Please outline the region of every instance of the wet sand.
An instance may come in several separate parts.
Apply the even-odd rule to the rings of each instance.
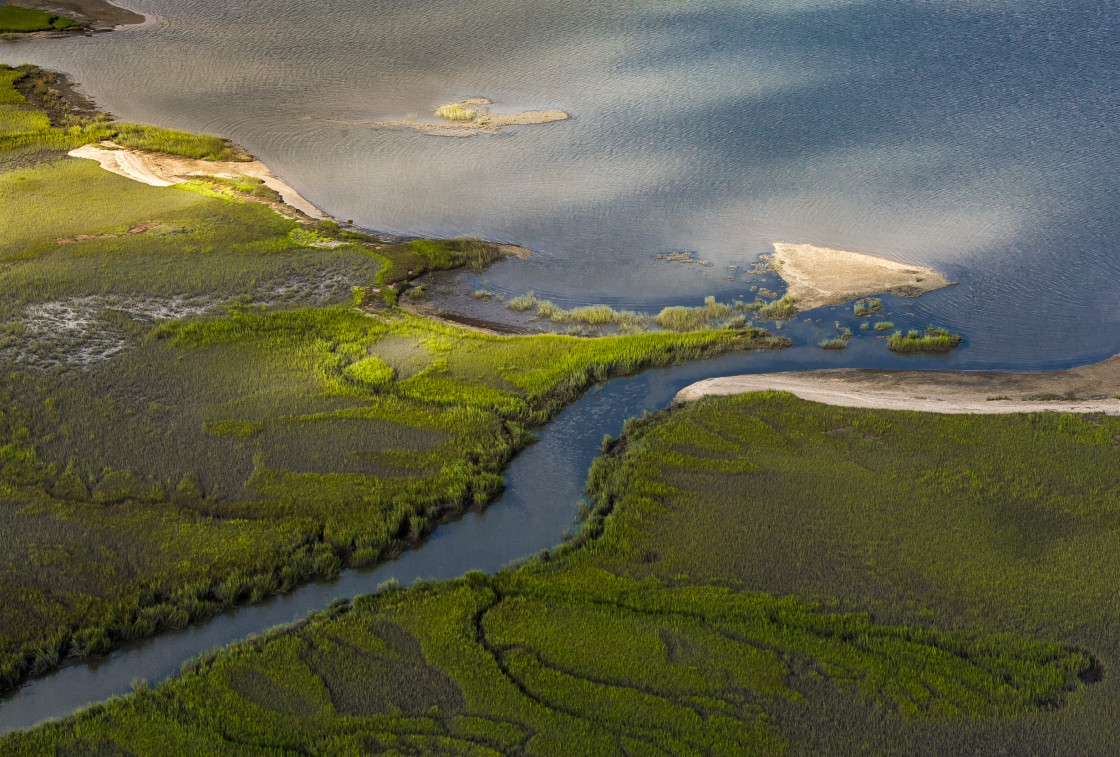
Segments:
[[[848,369],[745,375],[710,379],[690,385],[676,395],[676,402],[687,402],[714,395],[729,395],[768,390],[788,391],[803,399],[847,407],[909,410],[961,414],[990,414],[1052,411],[1120,415],[1120,359],[1119,355],[1102,362],[1062,371],[1036,372],[923,371]]]

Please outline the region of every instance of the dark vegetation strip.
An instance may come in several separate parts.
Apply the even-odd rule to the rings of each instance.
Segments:
[[[1083,518],[1115,535],[1120,505],[1112,440],[1120,421],[1051,414],[978,418],[836,408],[769,393],[707,400],[631,421],[618,441],[608,438],[589,478],[590,511],[582,534],[570,544],[494,576],[473,573],[455,581],[387,589],[185,665],[182,677],[1,742],[11,755],[103,748],[141,752],[157,743],[165,750],[340,752],[352,750],[463,754],[744,754],[881,752],[942,753],[970,746],[1006,747],[1005,727],[1018,734],[1023,750],[1044,752],[1096,717],[1080,681],[1099,680],[1100,667],[1084,648],[1108,643],[1118,608],[1114,597],[1093,612],[1094,633],[1064,620],[1084,601],[1101,559],[1089,549],[1060,550],[1079,558],[1057,573],[1035,551],[1077,546],[1080,531],[1040,527],[1057,513]],[[1019,523],[992,517],[1010,497],[1022,501]],[[922,549],[925,543],[954,546],[941,555]],[[1070,708],[1074,717],[1055,718],[1054,708]],[[854,742],[843,723],[859,723]],[[1028,534],[1040,544],[1015,543]]]

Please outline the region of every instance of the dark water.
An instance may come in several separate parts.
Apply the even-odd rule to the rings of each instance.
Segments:
[[[470,234],[526,245],[546,255],[537,267],[500,269],[495,285],[583,302],[719,294],[728,285],[725,266],[750,262],[774,241],[809,242],[934,265],[965,284],[927,298],[932,320],[966,328],[973,360],[1024,367],[1085,360],[1120,351],[1120,98],[1120,3],[1115,0],[894,0],[888,3],[835,0],[663,0],[659,2],[573,2],[569,0],[238,0],[121,0],[154,18],[151,24],[91,38],[0,44],[0,61],[29,61],[71,72],[100,104],[125,118],[227,135],[257,154],[319,206],[371,228],[414,234]],[[501,109],[565,108],[574,119],[462,140],[375,129],[361,122],[423,114],[439,103],[470,95],[488,95]],[[656,264],[657,252],[692,249],[715,265],[687,270]]]
[[[90,38],[0,44],[0,62],[32,62],[71,73],[99,103],[122,118],[230,136],[330,213],[367,227],[405,234],[469,234],[526,245],[542,253],[531,263],[501,265],[470,284],[516,294],[531,289],[566,306],[598,302],[640,307],[743,294],[751,280],[728,281],[728,265],[746,266],[775,241],[809,242],[936,266],[962,284],[914,301],[884,298],[898,326],[946,325],[967,335],[965,347],[950,356],[897,358],[866,334],[841,353],[825,353],[810,345],[835,333],[833,322],[855,326],[849,307],[815,312],[783,328],[801,347],[779,353],[740,355],[611,382],[566,411],[511,465],[505,496],[488,510],[437,530],[425,545],[374,571],[358,572],[126,648],[95,664],[67,668],[27,686],[0,703],[0,732],[25,727],[128,690],[133,679],[163,680],[192,655],[303,616],[339,596],[369,592],[386,579],[445,578],[473,569],[490,570],[557,544],[574,522],[586,474],[604,433],[617,434],[625,418],[664,407],[679,388],[707,376],[816,367],[1060,368],[1120,353],[1120,38],[1120,1],[909,0],[873,4],[840,0],[605,2],[515,0],[336,0],[328,4],[299,0],[121,0],[154,18],[148,25]],[[415,115],[465,95],[488,95],[501,109],[563,108],[573,120],[462,140],[374,129],[360,122]],[[658,252],[695,250],[711,267],[669,265],[654,259]]]

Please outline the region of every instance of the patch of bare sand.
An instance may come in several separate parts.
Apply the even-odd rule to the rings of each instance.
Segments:
[[[229,179],[235,179],[243,176],[261,179],[265,185],[279,193],[286,204],[314,219],[326,219],[326,215],[271,172],[262,162],[254,160],[241,162],[196,160],[165,154],[124,149],[107,140],[99,145],[86,144],[67,153],[73,157],[97,160],[102,168],[116,174],[153,186],[164,187],[188,181],[199,176],[212,176]]]
[[[875,256],[802,244],[774,243],[774,252],[769,259],[771,266],[788,284],[788,294],[796,299],[799,309],[806,310],[829,305],[841,304],[859,298],[877,294],[890,293],[908,297],[915,297],[953,284],[942,274],[929,267],[902,263]]]
[[[380,127],[403,127],[418,130],[434,136],[465,137],[480,133],[495,132],[506,126],[543,124],[570,119],[570,115],[564,111],[555,109],[504,114],[492,114],[486,106],[493,104],[486,97],[474,97],[441,106],[432,113],[442,119],[436,122],[429,122],[410,120],[400,120],[376,122],[372,125]],[[441,114],[452,112],[469,116],[468,118],[450,118]]]
[[[1120,359],[1119,355],[1100,363],[1061,371],[1036,372],[922,371],[850,369],[745,375],[709,379],[688,386],[676,395],[676,402],[687,402],[713,395],[728,395],[771,390],[787,391],[807,400],[848,407],[909,410],[959,414],[991,414],[1051,411],[1120,415]]]

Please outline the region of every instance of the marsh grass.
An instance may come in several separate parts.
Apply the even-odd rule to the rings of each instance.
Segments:
[[[257,185],[200,180],[210,193],[151,187],[102,171],[93,161],[45,159],[0,172],[0,286],[0,365],[0,527],[6,535],[0,561],[18,567],[0,578],[0,686],[7,687],[69,655],[97,654],[119,640],[142,637],[204,618],[236,602],[253,601],[351,565],[365,565],[389,558],[439,520],[491,500],[503,486],[500,472],[513,454],[534,439],[528,430],[547,421],[595,382],[657,365],[786,343],[751,329],[597,339],[488,337],[383,308],[374,316],[353,310],[354,288],[401,286],[426,270],[484,266],[501,256],[500,247],[475,240],[426,240],[387,246],[327,224],[299,224],[245,198]],[[110,356],[88,349],[110,329],[118,343]],[[40,147],[67,130],[51,126],[31,140]],[[351,242],[331,250],[311,246],[334,238]]]
[[[796,299],[788,294],[778,300],[760,305],[757,311],[762,318],[768,320],[787,320],[795,317],[799,310],[796,303]]]
[[[456,122],[468,122],[474,120],[481,112],[468,108],[458,103],[452,103],[439,106],[434,113],[444,120]]]
[[[80,29],[81,24],[65,16],[8,5],[0,5],[0,33],[27,33],[41,31]]]
[[[888,321],[881,321],[874,324],[874,330],[878,332],[887,331],[893,330],[895,327],[895,323]]]
[[[881,298],[865,298],[857,300],[853,306],[853,312],[856,317],[865,317],[882,311],[883,308]]]
[[[1053,754],[1092,722],[1088,743],[1107,744],[1116,726],[1100,717],[1110,693],[1081,683],[1096,667],[1090,649],[1103,643],[1113,650],[1120,602],[1112,591],[1120,562],[1080,546],[1101,539],[1100,520],[1120,518],[1119,484],[1108,437],[1120,431],[1116,418],[1099,428],[1067,415],[971,417],[834,408],[776,393],[711,399],[629,422],[619,440],[608,439],[590,475],[585,528],[573,543],[490,577],[476,571],[454,581],[390,587],[184,665],[181,678],[4,741],[12,755],[115,749],[142,752],[266,747],[322,754],[377,742],[420,753],[568,753],[576,742],[588,754],[615,754],[621,742],[635,752],[761,754],[868,752],[938,753],[1006,746],[1011,722],[1016,750]],[[1057,513],[1094,522],[1094,530],[1051,528]],[[1010,487],[1021,503],[1013,518],[996,517]],[[423,515],[413,515],[401,527],[414,537],[430,526]],[[57,640],[46,640],[41,653],[49,662]],[[1061,568],[1039,555],[1067,554]],[[222,597],[243,595],[248,587],[235,584]]]
[[[896,331],[888,341],[888,347],[891,351],[900,352],[948,352],[958,347],[964,339],[959,335],[951,334],[944,328],[930,327],[923,331],[911,329],[905,335],[900,331]]]

